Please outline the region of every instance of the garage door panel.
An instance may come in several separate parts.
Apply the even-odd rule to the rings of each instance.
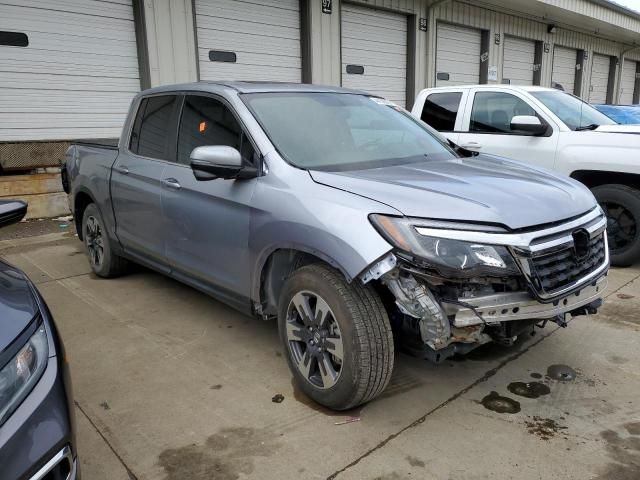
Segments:
[[[93,137],[119,137],[132,97],[140,90],[140,83],[132,0],[36,0],[6,1],[0,0],[0,30],[25,32],[30,40],[27,47],[0,46],[0,140],[58,140]]]
[[[624,60],[621,80],[620,85],[621,88],[620,93],[620,97],[619,104],[629,105],[633,103],[633,96],[635,84],[636,72],[636,61]]]
[[[436,72],[449,74],[449,80],[440,80],[436,78],[436,86],[475,84],[479,83],[481,30],[442,23],[438,23],[437,28],[436,55]]]
[[[503,70],[502,75],[503,79],[508,80],[514,85],[529,85],[533,84],[533,66],[535,62],[535,42],[531,40],[513,37],[509,36],[505,36],[504,42],[503,61]]]
[[[277,26],[295,29],[300,28],[299,16],[298,12],[299,4],[298,0],[280,1],[270,2],[266,0],[258,2],[230,0],[217,0],[214,2],[200,2],[198,5],[198,16],[208,16],[212,20],[218,19],[235,21],[239,25],[245,23],[254,29],[256,25],[263,25],[267,27]]]
[[[281,82],[299,82],[301,77],[301,69],[294,69],[290,67],[279,67],[271,65],[267,66],[234,64],[229,63],[207,62],[204,55],[200,55],[201,67],[200,75],[202,79],[235,79],[249,81],[265,81],[265,80]]]
[[[407,38],[407,20],[405,15],[345,4],[343,4],[341,11],[341,31],[342,85],[349,88],[364,90],[384,97],[404,107],[406,102]],[[364,74],[350,74],[346,72],[346,66],[351,64],[364,66]]]
[[[576,72],[575,67],[576,65],[577,51],[573,49],[556,45],[553,52],[552,75],[552,82],[560,84],[566,92],[573,93],[574,89]]]
[[[301,62],[300,26],[299,0],[220,0],[213,2],[206,0],[196,0],[195,5],[200,78],[204,80],[236,80],[300,82],[302,73]],[[236,63],[212,62],[209,57],[210,50],[230,51],[236,53]]]
[[[609,76],[610,60],[608,56],[598,54],[594,54],[592,59],[591,82],[591,86],[589,94],[589,102],[596,104],[602,104],[606,103],[607,92]]]
[[[109,19],[119,18],[133,21],[133,12],[131,4],[131,0],[112,0],[108,1],[102,0],[58,0],[54,1],[40,0],[16,0],[8,3],[14,5],[18,4],[22,7],[32,9],[32,13],[39,14],[42,8],[46,8],[49,15],[59,12],[74,13],[79,13],[86,16],[88,19],[96,16],[100,16]]]
[[[248,54],[290,57],[289,64],[299,62],[300,46],[299,40],[282,38],[268,37],[264,37],[259,45],[250,36],[236,33],[227,33],[220,31],[207,30],[199,38],[201,47],[214,44],[215,48],[204,48],[207,53],[207,59],[209,50],[226,50],[235,52],[236,54],[243,53]]]

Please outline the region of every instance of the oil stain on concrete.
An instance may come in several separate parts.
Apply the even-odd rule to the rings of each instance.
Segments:
[[[166,450],[159,455],[159,463],[166,473],[165,480],[181,480],[185,479],[196,480],[214,479],[221,480],[237,480],[243,475],[250,475],[254,470],[254,458],[259,457],[268,457],[274,454],[281,445],[273,438],[274,434],[263,430],[245,427],[223,429],[208,438],[203,445],[193,444],[178,448]]]
[[[607,453],[611,460],[607,466],[603,468],[599,476],[594,480],[636,480],[640,478],[640,422],[632,422],[623,425],[625,432],[621,434],[614,430],[605,430],[600,433],[600,437],[604,442]]]
[[[521,411],[521,407],[519,402],[510,398],[499,395],[497,392],[493,391],[484,397],[480,403],[489,410],[499,413],[505,413],[514,414]]]
[[[508,385],[507,389],[512,393],[516,395],[528,398],[535,399],[540,397],[546,395],[550,394],[550,388],[546,385],[542,383],[538,382],[513,382]]]

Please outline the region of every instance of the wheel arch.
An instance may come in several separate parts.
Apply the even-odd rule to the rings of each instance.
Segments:
[[[622,184],[633,188],[640,189],[640,174],[612,171],[590,170],[576,170],[570,174],[570,177],[582,183],[589,188],[593,188],[599,186],[607,184]]]
[[[303,266],[315,263],[324,263],[339,271],[349,283],[353,279],[343,266],[333,258],[323,252],[301,245],[284,245],[275,247],[267,251],[258,262],[257,274],[255,275],[252,287],[252,297],[261,307],[263,315],[277,315],[277,305],[284,283],[290,274]]]
[[[82,226],[82,221],[84,212],[89,205],[93,203],[97,205],[96,201],[89,191],[83,188],[75,194],[73,201],[73,209],[75,229],[79,239],[83,241]]]

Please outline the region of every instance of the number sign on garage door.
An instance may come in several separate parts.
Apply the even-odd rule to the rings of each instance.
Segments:
[[[636,61],[624,60],[623,65],[623,70],[622,72],[620,98],[619,103],[625,105],[629,105],[633,103],[633,98],[636,74]]]
[[[533,41],[509,36],[505,36],[504,47],[503,81],[512,85],[533,85],[533,68],[535,61],[535,42]]]
[[[436,60],[436,86],[475,84],[480,84],[481,30],[439,23],[437,27]]]
[[[6,1],[0,0],[0,31],[10,32],[0,44],[0,141],[61,140],[81,138],[111,138],[119,136],[132,98],[140,89],[139,71],[133,12],[131,0],[116,0],[104,1],[68,0],[57,2],[50,0],[36,0]]]
[[[342,58],[342,86],[364,90],[384,97],[403,107],[406,102],[407,66],[407,19],[405,15],[363,7],[343,4],[341,12],[342,32],[341,50]]]
[[[554,48],[552,70],[552,83],[561,85],[565,92],[573,94],[574,90],[576,73],[576,65],[577,51],[574,49],[564,47],[556,45]]]
[[[598,54],[593,55],[591,74],[591,86],[589,96],[589,102],[593,104],[602,104],[606,103],[608,84],[609,80],[610,58],[609,56]]]
[[[300,82],[302,73],[301,62],[300,19],[299,0],[195,0],[195,6],[200,77],[203,80],[240,80]]]

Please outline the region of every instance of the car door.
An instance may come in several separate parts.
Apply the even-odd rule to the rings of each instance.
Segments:
[[[554,166],[559,133],[558,128],[547,116],[537,111],[525,98],[513,92],[485,90],[470,91],[470,97],[467,101],[461,133],[458,138],[459,145],[470,150],[503,156],[509,158],[522,161],[549,168]],[[534,136],[521,132],[513,131],[510,126],[511,120],[515,115],[525,115],[536,116],[550,127],[544,136]]]
[[[177,157],[175,162],[168,164],[163,174],[162,205],[167,224],[165,235],[165,255],[172,269],[172,275],[218,296],[231,303],[248,302],[250,287],[250,260],[248,250],[248,243],[251,202],[257,179],[218,179],[206,181],[197,180],[189,165],[191,152],[197,147],[208,145],[222,145],[234,147],[240,151],[245,162],[250,163],[257,162],[256,150],[228,104],[215,96],[194,94],[185,96],[178,130]]]
[[[175,151],[175,135],[177,119],[177,95],[158,95],[143,98],[139,104],[128,144],[122,149],[112,169],[111,182],[111,196],[116,222],[116,234],[124,249],[128,254],[159,269],[169,271],[164,264],[164,249],[163,234],[165,229],[161,201],[161,181],[167,159],[171,157],[171,151]]]
[[[462,107],[465,95],[465,91],[461,90],[453,90],[449,91],[440,91],[427,93],[421,112],[414,112],[419,114],[421,120],[440,132],[453,142],[458,144],[459,133],[462,127]]]

